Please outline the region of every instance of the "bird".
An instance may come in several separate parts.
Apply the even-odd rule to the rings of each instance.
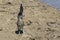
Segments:
[[[21,3],[19,14],[18,12],[18,17],[17,24],[18,30],[16,32],[18,35],[19,33],[22,34],[23,32],[23,28],[24,24],[23,19],[23,7]]]

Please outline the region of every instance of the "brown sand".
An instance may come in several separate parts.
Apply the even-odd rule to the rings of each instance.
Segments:
[[[59,12],[54,8],[48,5],[41,3],[36,0],[0,0],[0,40],[60,40],[60,12]],[[17,15],[19,11],[19,9],[21,2],[23,4],[24,10],[23,15],[25,16],[23,17],[24,19],[23,18],[24,22],[25,25],[23,31],[25,32],[21,35],[19,34],[15,34],[15,32],[17,29],[17,24],[16,26],[17,19]]]

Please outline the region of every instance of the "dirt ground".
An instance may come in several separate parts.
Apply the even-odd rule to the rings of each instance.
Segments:
[[[0,40],[60,40],[60,12],[56,9],[50,6],[40,2],[36,0],[0,0]],[[23,28],[23,34],[21,34],[23,35],[17,34],[15,32],[17,29],[17,24],[16,26],[17,20],[17,16],[19,12],[20,5],[22,2],[24,10],[23,14],[24,18],[23,16],[24,25],[25,24]]]

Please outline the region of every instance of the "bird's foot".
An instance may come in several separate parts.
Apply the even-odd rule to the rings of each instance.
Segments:
[[[14,32],[17,34],[23,34],[23,31],[22,30],[18,30]]]

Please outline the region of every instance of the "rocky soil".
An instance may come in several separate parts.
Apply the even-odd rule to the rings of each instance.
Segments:
[[[0,0],[0,40],[60,40],[60,12],[56,9],[46,4],[40,2],[36,0]],[[23,32],[25,33],[21,34],[23,35],[17,34],[15,32],[17,29],[17,24],[16,26],[17,20],[17,16],[19,12],[20,5],[22,2],[24,9],[23,15],[24,15],[23,19],[25,26],[24,24]]]

